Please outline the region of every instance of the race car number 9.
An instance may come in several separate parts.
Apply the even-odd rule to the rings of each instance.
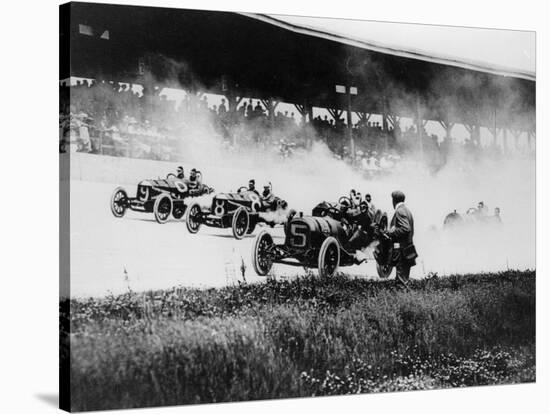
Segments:
[[[254,193],[249,194],[249,196],[252,203],[251,204],[251,208],[253,212],[256,212],[261,207],[260,200],[258,195]]]
[[[290,240],[290,244],[296,247],[305,247],[307,238],[306,236],[308,227],[301,223],[291,223],[290,228],[290,232],[293,237]]]

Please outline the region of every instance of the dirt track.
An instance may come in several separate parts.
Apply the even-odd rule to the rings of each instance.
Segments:
[[[291,207],[309,214],[313,206],[321,200],[332,200],[354,188],[370,192],[377,206],[391,215],[390,192],[396,188],[407,189],[407,203],[415,215],[415,243],[420,256],[410,276],[417,279],[433,271],[440,274],[491,272],[512,269],[533,269],[535,265],[535,227],[534,192],[534,173],[533,165],[525,162],[508,163],[505,169],[501,165],[470,171],[450,168],[435,176],[424,174],[412,168],[383,179],[365,181],[340,163],[317,154],[280,164],[280,160],[252,166],[228,161],[222,166],[209,166],[205,181],[219,191],[234,191],[239,183],[246,183],[251,176],[259,183],[273,182],[275,193],[288,201]],[[249,283],[264,280],[255,275],[250,260],[254,235],[237,242],[232,236],[231,230],[202,227],[198,235],[189,234],[183,221],[171,221],[163,225],[156,224],[152,214],[129,212],[120,220],[111,215],[109,204],[112,191],[122,183],[130,195],[135,195],[137,181],[176,169],[175,164],[73,153],[71,165],[71,296],[81,296],[120,293],[130,288],[137,291],[179,285],[201,287],[216,287],[242,280],[240,269],[243,260],[246,267],[245,277]],[[464,212],[474,200],[485,200],[488,205],[502,207],[504,224],[500,227],[475,226],[463,231],[441,232],[441,222],[452,207]],[[364,265],[341,268],[347,274],[368,278],[377,278],[373,261]],[[301,267],[274,266],[274,272],[279,279],[306,273]],[[282,228],[272,230],[274,237],[280,241],[283,235]],[[249,158],[260,163],[260,158]]]

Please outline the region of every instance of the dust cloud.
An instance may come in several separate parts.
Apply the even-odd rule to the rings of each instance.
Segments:
[[[282,159],[277,152],[251,146],[244,146],[232,153],[221,146],[219,138],[199,128],[194,135],[192,143],[186,143],[194,149],[187,152],[183,162],[201,169],[205,182],[222,192],[235,191],[254,177],[258,188],[271,183],[274,194],[286,200],[290,208],[310,214],[313,207],[321,201],[335,202],[341,195],[348,195],[352,188],[364,195],[370,193],[376,207],[393,215],[390,193],[398,188],[406,194],[406,202],[415,217],[415,243],[420,256],[412,275],[420,278],[431,272],[441,275],[460,273],[535,268],[535,160],[523,157],[502,159],[482,158],[472,159],[460,154],[450,157],[444,167],[433,173],[419,155],[405,154],[394,171],[386,176],[367,178],[343,161],[335,158],[329,149],[319,141],[314,141],[310,149],[296,151],[291,158]],[[468,208],[475,207],[482,200],[492,216],[495,207],[500,207],[503,224],[499,226],[479,223],[463,228],[443,229],[443,221],[446,215],[454,210],[464,216]],[[209,198],[203,198],[201,204],[209,205]]]

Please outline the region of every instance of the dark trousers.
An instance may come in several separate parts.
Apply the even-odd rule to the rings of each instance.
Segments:
[[[403,284],[406,285],[409,279],[411,266],[412,264],[407,261],[401,260],[397,263],[396,268],[396,280],[397,280]]]

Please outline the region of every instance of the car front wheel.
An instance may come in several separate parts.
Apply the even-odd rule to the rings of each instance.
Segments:
[[[338,241],[332,236],[326,238],[322,244],[319,252],[318,263],[318,268],[320,277],[329,277],[333,276],[336,272],[338,268],[340,260],[340,249]]]

